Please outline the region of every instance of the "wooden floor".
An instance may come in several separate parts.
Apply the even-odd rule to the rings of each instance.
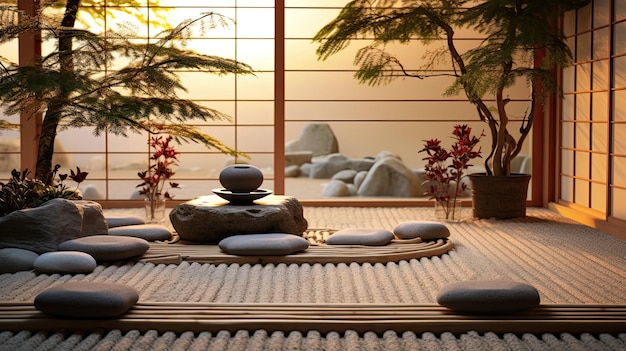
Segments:
[[[438,305],[357,304],[238,304],[147,302],[137,304],[119,319],[66,319],[49,316],[38,311],[29,303],[0,303],[0,330],[11,331],[29,330],[34,331],[52,331],[57,330],[82,331],[98,329],[127,331],[134,330],[145,332],[150,330],[180,332],[190,331],[197,332],[207,331],[211,332],[247,330],[252,331],[260,329],[283,332],[317,330],[323,334],[333,331],[342,332],[353,330],[362,333],[370,331],[380,334],[390,329],[400,333],[407,331],[439,333],[443,332],[464,333],[469,331],[503,333],[616,333],[626,331],[626,306],[606,305],[543,305],[530,311],[505,315],[466,315],[456,314]]]

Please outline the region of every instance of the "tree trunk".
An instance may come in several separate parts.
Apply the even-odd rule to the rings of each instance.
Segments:
[[[54,144],[58,127],[61,121],[61,117],[63,112],[63,108],[66,104],[71,92],[61,82],[59,95],[50,102],[43,121],[39,141],[37,161],[35,177],[48,185],[53,184],[52,171],[53,167],[52,163],[52,159],[54,152]],[[59,56],[59,70],[62,76],[69,76],[74,72],[73,52],[73,34],[70,29],[74,27],[80,2],[80,0],[67,0],[65,12],[62,20],[58,38]]]

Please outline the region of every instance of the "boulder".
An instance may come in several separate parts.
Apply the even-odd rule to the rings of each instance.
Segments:
[[[285,152],[288,153],[302,151],[307,151],[311,152],[313,156],[325,155],[339,152],[338,142],[329,124],[325,123],[309,123],[304,126],[298,138],[294,140],[290,141],[285,144]]]
[[[218,243],[223,239],[229,236],[240,234],[287,233],[301,236],[309,224],[303,216],[303,207],[295,197],[271,195],[255,201],[251,204],[239,205],[230,204],[225,200],[215,195],[208,196],[202,196],[176,206],[170,213],[170,220],[181,240],[206,243]]]
[[[359,196],[380,196],[403,197],[417,197],[423,194],[422,190],[416,175],[401,161],[397,158],[393,157],[386,157],[376,162],[369,171],[358,189]]]
[[[327,197],[345,197],[352,196],[348,184],[340,180],[332,180],[325,185],[322,192],[322,196]]]
[[[39,256],[38,254],[32,251],[23,249],[15,248],[5,248],[0,250],[0,274],[7,273],[13,273],[21,271],[28,271],[32,269],[35,261]]]
[[[219,246],[222,251],[229,254],[238,255],[251,255],[256,256],[271,255],[275,256],[280,255],[287,255],[292,254],[306,250],[309,245],[308,240],[291,234],[279,233],[270,233],[266,234],[252,234],[231,236],[220,241]]]
[[[112,318],[123,314],[137,302],[139,298],[138,292],[133,288],[129,286],[121,284],[101,282],[81,281],[74,281],[65,283],[47,289],[38,294],[34,300],[34,305],[36,309],[48,314],[62,317],[91,319],[92,318]]]
[[[62,199],[52,199],[38,207],[15,211],[0,218],[0,248],[20,248],[36,252],[40,254],[45,252],[56,251],[59,244],[65,241],[91,235],[104,234],[108,233],[108,226],[102,211],[101,205],[95,202],[82,200],[78,201]]]

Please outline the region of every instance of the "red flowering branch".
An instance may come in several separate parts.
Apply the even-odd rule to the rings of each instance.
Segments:
[[[167,137],[159,136],[153,136],[150,140],[150,148],[154,151],[150,157],[149,168],[145,171],[137,173],[143,182],[136,187],[141,187],[139,193],[146,196],[147,199],[154,201],[158,199],[162,196],[170,200],[173,196],[167,191],[163,192],[167,183],[171,189],[176,188],[180,188],[178,183],[168,181],[175,173],[171,167],[178,165],[177,152],[171,144],[174,137],[168,135]]]
[[[467,185],[461,180],[465,176],[464,170],[471,166],[470,161],[481,156],[481,152],[480,148],[475,151],[474,149],[484,135],[484,131],[477,137],[471,135],[471,128],[467,125],[455,125],[452,132],[453,136],[456,141],[452,146],[450,151],[443,148],[440,140],[436,139],[425,140],[424,148],[418,152],[426,152],[428,156],[423,159],[427,161],[425,169],[425,182],[430,184],[427,192],[430,196],[430,199],[435,199],[443,208],[447,218],[454,213],[458,196],[467,189]]]

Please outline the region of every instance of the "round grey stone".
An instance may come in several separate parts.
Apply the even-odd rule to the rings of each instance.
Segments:
[[[164,240],[170,240],[172,235],[171,231],[166,227],[162,225],[152,224],[140,224],[138,225],[131,225],[112,228],[109,229],[109,235],[124,236],[141,238],[149,241]]]
[[[34,304],[35,308],[45,313],[61,317],[80,318],[109,318],[118,316],[123,314],[135,304],[139,298],[138,292],[133,288],[125,285],[119,284],[100,282],[75,281],[66,283],[44,290],[35,297]]]
[[[21,271],[27,271],[32,269],[35,261],[39,255],[32,251],[24,249],[16,248],[4,248],[0,250],[0,274],[7,273],[13,273]]]
[[[346,228],[338,231],[329,236],[325,241],[326,244],[331,245],[357,245],[380,246],[388,244],[394,238],[394,234],[387,230],[359,228]]]
[[[107,223],[109,228],[122,227],[120,226],[138,225],[145,224],[145,219],[139,216],[126,214],[111,214],[104,217]]]
[[[61,251],[79,251],[87,253],[94,257],[98,262],[103,261],[111,261],[122,260],[141,255],[149,249],[149,243],[145,239],[112,235],[94,235],[62,242],[57,248]]]
[[[418,237],[422,238],[422,240],[433,240],[446,238],[450,236],[450,232],[447,226],[441,223],[432,221],[407,221],[399,224],[393,229],[393,233],[400,239],[412,239]]]
[[[531,309],[540,305],[540,297],[538,291],[533,286],[519,282],[503,280],[492,280],[488,281],[472,280],[449,283],[441,289],[437,297],[437,302],[441,305],[457,312],[480,314],[503,314],[516,312]]]
[[[34,269],[39,272],[44,273],[90,273],[96,268],[97,264],[95,259],[87,253],[75,251],[57,251],[44,253],[37,258],[34,263]]]
[[[285,255],[291,254],[303,251],[307,249],[309,245],[309,241],[302,237],[291,234],[279,233],[270,233],[268,234],[254,234],[236,235],[228,237],[220,241],[218,245],[221,250],[229,254],[238,255],[270,256]]]

